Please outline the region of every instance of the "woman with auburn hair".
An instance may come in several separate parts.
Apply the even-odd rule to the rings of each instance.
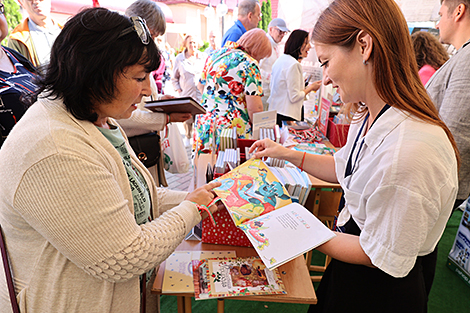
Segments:
[[[416,59],[418,66],[419,73],[422,83],[425,85],[429,79],[449,58],[449,56],[446,51],[443,45],[439,41],[437,37],[428,32],[420,31],[411,35],[414,50]]]
[[[346,145],[333,156],[320,156],[289,150],[268,140],[258,141],[251,148],[257,158],[268,156],[287,160],[319,178],[331,182],[339,182],[344,192],[345,204],[338,217],[336,237],[316,249],[333,258],[324,274],[317,292],[318,304],[310,307],[310,312],[426,312],[428,295],[433,281],[437,255],[436,247],[451,213],[458,187],[458,152],[452,135],[440,118],[420,79],[406,22],[397,4],[392,0],[373,1],[365,0],[334,0],[320,16],[312,32],[312,39],[323,71],[323,84],[336,87],[344,103],[354,103],[355,114]]]
[[[201,103],[206,110],[206,114],[196,116],[194,140],[194,151],[210,150],[215,136],[215,143],[218,147],[222,130],[226,128],[236,128],[238,138],[246,138],[252,131],[251,124],[253,113],[261,112],[263,108],[261,97],[263,93],[262,91],[259,61],[271,54],[271,44],[263,29],[252,29],[244,34],[237,43],[229,42],[222,48],[216,51],[207,59],[200,82],[199,87],[203,94]]]

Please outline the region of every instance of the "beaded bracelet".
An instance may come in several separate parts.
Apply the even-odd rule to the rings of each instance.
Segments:
[[[195,204],[198,209],[198,210],[201,215],[203,211],[207,212],[214,227],[215,225],[216,227],[216,223],[214,218],[213,215],[209,209],[210,206],[214,205],[217,201],[221,200],[221,198],[220,197],[216,197],[206,206],[207,205],[203,205],[193,202],[191,203]]]
[[[306,154],[306,152],[304,152],[302,160],[300,167],[300,170],[303,171],[303,166]]]

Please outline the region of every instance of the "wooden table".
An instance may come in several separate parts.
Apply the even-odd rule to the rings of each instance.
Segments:
[[[295,259],[279,267],[279,271],[286,290],[288,294],[278,295],[249,296],[231,297],[229,299],[240,300],[245,300],[271,302],[309,304],[316,304],[317,300],[307,267],[303,256],[300,256]],[[257,256],[256,252],[253,248],[202,243],[198,241],[190,240],[192,241],[185,241],[177,247],[176,251],[209,251],[214,250],[218,251],[227,250],[235,250],[237,257]],[[191,313],[191,298],[194,297],[194,293],[183,294],[179,293],[165,293],[165,295],[170,295],[177,296],[178,309],[178,313]],[[162,291],[163,278],[165,269],[165,261],[159,267],[156,278],[151,290],[154,293],[161,295]],[[221,313],[224,311],[224,304],[223,299],[219,299],[216,312]]]
[[[308,304],[316,304],[317,300],[307,265],[303,256],[300,256],[295,259],[279,267],[279,271],[288,294],[280,295],[250,296],[232,297],[229,299],[240,300],[245,300],[271,302]],[[207,244],[192,240],[190,241],[184,241],[177,247],[176,251],[189,251],[232,250],[236,251],[236,255],[241,257],[250,256],[257,256],[256,252],[253,248],[234,246]],[[205,184],[205,173],[208,163],[213,164],[214,161],[210,155],[201,154],[195,163],[195,168],[194,185],[190,185],[190,189]],[[191,298],[194,297],[194,293],[188,294],[164,294],[177,296],[178,309],[178,313],[191,313]],[[165,269],[165,261],[159,267],[155,281],[151,291],[161,296],[162,292],[163,277]],[[222,313],[224,310],[224,300],[220,299],[217,306],[217,312]]]

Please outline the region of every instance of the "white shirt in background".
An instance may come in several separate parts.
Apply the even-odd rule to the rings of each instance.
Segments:
[[[305,96],[305,85],[301,63],[290,55],[286,54],[282,54],[275,62],[273,66],[272,71],[270,87],[271,93],[268,100],[269,106],[269,110],[277,110],[277,113],[286,116],[293,118],[300,121],[301,117],[302,108]]]
[[[266,102],[270,95],[270,85],[272,70],[273,65],[280,55],[279,50],[279,44],[275,42],[273,38],[267,33],[267,36],[271,43],[272,48],[272,52],[270,56],[261,60],[259,64],[262,78],[263,98],[263,104]]]

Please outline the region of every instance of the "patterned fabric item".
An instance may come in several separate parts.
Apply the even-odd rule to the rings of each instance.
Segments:
[[[7,136],[13,127],[25,113],[27,108],[23,103],[21,99],[23,95],[30,94],[36,90],[36,86],[33,82],[34,74],[31,72],[7,50],[1,47],[13,64],[14,70],[12,73],[0,70],[0,131],[3,136]]]
[[[220,141],[220,134],[222,129],[237,127],[237,138],[247,138],[247,135],[251,135],[252,129],[248,113],[245,95],[263,96],[260,70],[257,61],[246,53],[242,49],[237,43],[229,42],[225,47],[213,53],[208,59],[205,65],[200,82],[204,87],[201,105],[206,109],[207,113],[203,115],[196,116],[194,139],[194,151],[210,150],[215,133],[215,143],[218,149]]]

